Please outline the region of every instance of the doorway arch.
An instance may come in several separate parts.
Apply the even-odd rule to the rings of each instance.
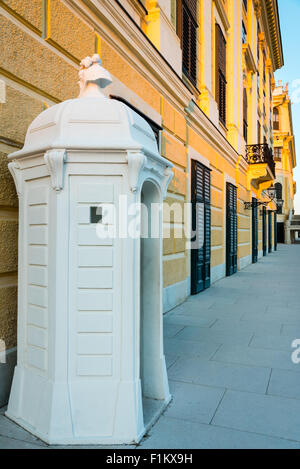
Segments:
[[[143,405],[143,413],[145,426],[153,416],[153,400],[157,401],[166,399],[166,384],[165,379],[166,375],[165,364],[163,349],[163,336],[162,331],[163,327],[162,310],[162,270],[161,266],[162,244],[162,235],[161,210],[159,210],[161,202],[161,196],[160,191],[156,184],[149,180],[145,180],[141,190],[141,201],[142,205],[141,214],[140,266],[140,367],[139,367]]]

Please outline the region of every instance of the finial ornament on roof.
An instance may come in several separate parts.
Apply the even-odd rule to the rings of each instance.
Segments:
[[[112,83],[112,78],[108,71],[102,67],[102,62],[98,54],[95,54],[91,57],[88,56],[81,61],[80,66],[79,77],[79,81],[80,91],[79,98],[86,97],[103,97],[104,95],[101,90]]]

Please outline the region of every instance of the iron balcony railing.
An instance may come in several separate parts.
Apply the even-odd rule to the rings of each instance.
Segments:
[[[275,171],[276,165],[273,157],[273,153],[266,142],[263,144],[255,144],[246,146],[246,159],[249,164],[254,164],[267,163],[275,179]]]

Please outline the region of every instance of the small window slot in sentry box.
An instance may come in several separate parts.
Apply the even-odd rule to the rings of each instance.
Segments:
[[[102,221],[102,208],[100,207],[90,207],[90,223],[95,224],[96,224]]]

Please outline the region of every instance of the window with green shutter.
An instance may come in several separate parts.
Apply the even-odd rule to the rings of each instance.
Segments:
[[[216,23],[216,31],[215,38],[216,46],[215,44],[216,54],[216,100],[218,105],[219,111],[219,119],[222,124],[226,127],[226,87],[227,83],[226,78],[226,41],[219,25]]]
[[[177,5],[177,31],[181,40],[182,52],[183,56],[182,58],[183,72],[192,83],[196,86],[197,84],[197,44],[198,22],[198,0],[178,0]]]

